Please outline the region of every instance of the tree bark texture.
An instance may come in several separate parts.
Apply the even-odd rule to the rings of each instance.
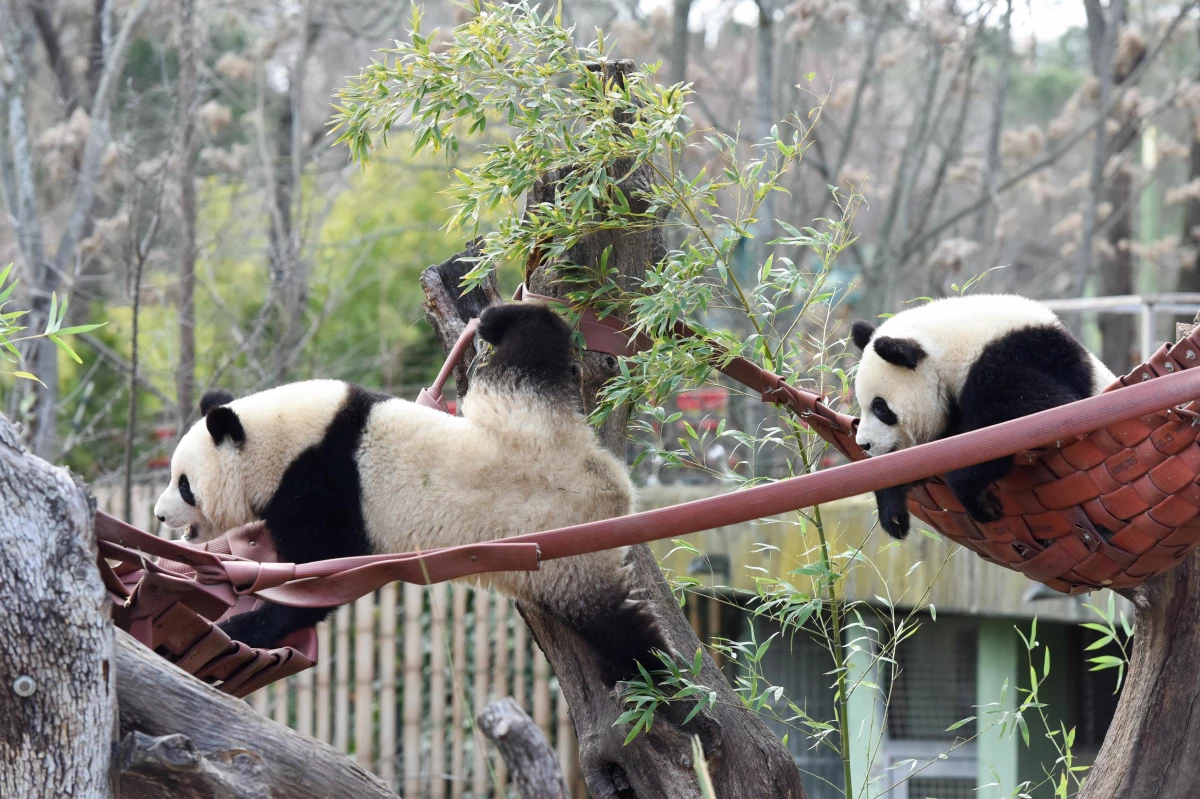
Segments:
[[[52,466],[24,450],[12,425],[0,414],[0,796],[28,799],[70,796],[79,799],[112,797],[107,768],[116,707],[112,679],[113,640],[108,597],[96,568],[96,547],[92,529],[93,510],[85,490],[74,482],[68,471]]]
[[[1135,630],[1127,674],[1116,713],[1079,799],[1190,799],[1196,795],[1196,765],[1200,755],[1200,681],[1195,678],[1200,652],[1200,554],[1193,554],[1180,566],[1124,594],[1135,606]],[[1196,323],[1177,326],[1178,338],[1191,334]]]
[[[570,799],[571,795],[562,774],[555,752],[541,730],[510,696],[488,704],[478,715],[477,722],[484,735],[497,746],[512,775],[521,799]]]
[[[122,742],[113,766],[120,775],[122,799],[192,798],[249,799],[284,797],[291,799],[394,799],[395,793],[342,752],[260,716],[246,703],[221,693],[175,667],[120,630],[117,634],[117,676]]]
[[[568,626],[536,607],[518,604],[518,609],[553,668],[566,699],[579,745],[580,764],[591,793],[597,799],[690,799],[701,796],[693,766],[691,736],[699,734],[716,791],[720,798],[805,797],[798,770],[790,753],[754,713],[746,708],[706,652],[698,682],[717,692],[717,705],[679,728],[692,706],[686,702],[671,705],[662,712],[649,731],[623,746],[627,728],[613,726],[623,709],[616,692],[604,684],[588,646]],[[586,237],[565,254],[567,262],[597,269],[604,249],[611,247],[607,267],[618,270],[621,289],[635,292],[648,267],[663,259],[667,248],[660,228],[631,231],[606,231]],[[633,593],[652,605],[670,645],[678,652],[689,656],[702,646],[681,611],[648,546],[642,545],[630,548]],[[446,295],[427,303],[427,314],[447,351],[458,337],[446,335],[478,312],[465,301],[446,308]],[[618,361],[610,355],[589,352],[584,355],[582,390],[586,409],[595,408],[598,389],[618,371]],[[612,412],[598,431],[601,444],[619,457],[625,458],[627,407]],[[567,287],[557,282],[556,264],[539,264],[526,279],[531,292],[562,298]],[[613,175],[623,176],[622,188],[634,211],[640,212],[635,189],[651,180],[647,169],[629,173],[628,164],[613,163]],[[422,278],[423,287],[457,285],[452,275],[454,258],[444,264],[429,268]],[[528,205],[552,201],[558,175],[546,174],[530,193]],[[632,70],[631,61],[606,62],[605,76],[617,80]],[[458,382],[460,397],[467,384]]]
[[[1156,577],[1126,594],[1136,607],[1136,627],[1128,671],[1118,707],[1079,799],[1191,799],[1197,795],[1196,765],[1200,760],[1200,682],[1196,675],[1200,652],[1200,558],[1193,554],[1178,569]]]

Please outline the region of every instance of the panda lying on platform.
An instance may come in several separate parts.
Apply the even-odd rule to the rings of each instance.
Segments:
[[[894,315],[877,328],[862,319],[852,325],[852,341],[863,351],[854,387],[862,413],[856,441],[870,456],[880,455],[988,426],[1096,395],[1115,380],[1114,375],[1079,343],[1045,305],[1014,295],[973,295],[936,300]],[[1011,471],[1014,459],[1009,456],[947,473],[947,483],[968,513],[977,521],[995,521],[1003,516],[1002,506],[988,486]],[[876,492],[880,524],[889,535],[901,540],[909,533],[908,484]]]
[[[405,552],[473,543],[620,516],[632,512],[633,490],[625,464],[602,448],[582,415],[578,364],[571,355],[571,328],[543,304],[521,303],[489,307],[482,315],[478,335],[493,348],[475,364],[461,418],[337,380],[315,380],[285,385],[236,400],[225,392],[209,392],[201,401],[202,419],[184,435],[171,460],[171,483],[156,504],[155,515],[171,528],[188,528],[188,538],[204,541],[257,519],[268,523],[283,562],[304,562],[377,553]],[[609,684],[635,673],[634,660],[651,663],[650,650],[670,651],[650,606],[631,598],[625,548],[546,562],[537,573],[491,573],[478,579],[520,602],[536,603],[552,611],[591,645]],[[233,638],[254,647],[271,646],[290,633],[324,619],[332,609],[303,609],[270,604],[220,625]]]

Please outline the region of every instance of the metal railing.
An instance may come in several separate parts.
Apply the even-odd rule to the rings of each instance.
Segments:
[[[1138,316],[1141,362],[1149,361],[1158,345],[1155,332],[1158,315],[1163,313],[1195,315],[1200,309],[1200,293],[1158,293],[1149,294],[1043,300],[1042,302],[1057,313],[1084,312],[1116,313]]]

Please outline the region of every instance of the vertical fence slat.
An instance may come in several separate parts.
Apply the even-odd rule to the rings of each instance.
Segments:
[[[563,774],[570,785],[573,770],[577,762],[577,751],[573,729],[570,722],[566,700],[560,690],[556,690],[555,695],[556,703],[556,737],[558,757]]]
[[[494,639],[495,651],[493,675],[493,696],[498,699],[509,695],[508,678],[508,630],[511,605],[507,598],[495,591],[494,596]],[[500,752],[496,749],[493,756],[494,784],[500,796],[504,796],[508,781],[507,766]]]
[[[375,628],[375,598],[373,593],[359,598],[354,604],[355,626],[355,649],[354,668],[355,678],[354,695],[355,733],[354,746],[356,763],[369,770],[374,766],[374,721],[373,704],[375,697],[373,689],[374,676]]]
[[[260,715],[266,717],[268,714],[269,701],[268,692],[269,686],[261,688],[253,693],[250,697],[251,704],[254,710]]]
[[[527,629],[523,619],[516,613],[513,625],[513,662],[514,670],[513,697],[518,706],[527,712],[532,711],[527,703],[526,682],[527,652]]]
[[[326,743],[331,743],[331,724],[332,716],[330,674],[334,653],[331,646],[332,636],[330,619],[320,623],[317,628],[318,644],[318,662],[316,668],[316,713],[315,738]]]
[[[431,650],[430,681],[430,711],[431,733],[429,773],[431,781],[429,791],[430,799],[444,799],[445,791],[444,775],[446,766],[445,746],[446,684],[445,678],[446,660],[446,642],[445,631],[447,608],[447,587],[444,582],[432,586],[430,598],[431,616],[430,640]]]
[[[421,585],[404,584],[404,650],[403,723],[404,795],[415,797],[425,795],[420,766],[420,738],[422,682],[422,641],[421,614],[425,591]]]
[[[273,720],[285,726],[289,724],[289,704],[288,699],[290,680],[279,680],[271,685],[273,702],[272,713]]]
[[[392,583],[380,588],[379,615],[379,677],[380,681],[379,700],[379,755],[377,773],[389,788],[395,788],[396,781],[396,640],[398,593],[397,584]],[[404,631],[407,635],[407,626]]]
[[[307,669],[296,676],[297,704],[297,719],[296,728],[298,732],[308,736],[313,736],[313,695],[314,675],[312,669]]]
[[[350,739],[349,717],[350,713],[349,704],[350,660],[350,632],[351,620],[349,607],[342,607],[335,615],[335,647],[334,656],[335,660],[334,707],[334,747],[343,752],[348,752]]]
[[[719,596],[714,592],[707,600],[708,605],[706,637],[705,639],[710,645],[722,635],[721,624],[722,603]],[[715,650],[709,650],[717,669],[722,667],[721,655]]]
[[[474,752],[472,775],[472,785],[475,799],[482,799],[487,789],[488,773],[486,757],[486,740],[477,728],[475,717],[487,705],[489,693],[488,677],[489,655],[489,614],[490,604],[488,592],[481,590],[475,590],[473,600],[475,616],[474,639],[474,700],[470,712],[470,723],[473,734]]]
[[[460,799],[464,796],[466,782],[464,744],[464,703],[467,686],[466,661],[466,610],[468,591],[467,586],[457,583],[453,586],[452,677],[452,746],[451,755],[452,799]]]
[[[549,682],[549,664],[541,650],[535,645],[533,649],[533,719],[549,740],[551,735],[550,725],[551,709],[550,704],[551,700]]]

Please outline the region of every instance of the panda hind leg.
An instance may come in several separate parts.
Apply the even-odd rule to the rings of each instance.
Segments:
[[[947,483],[956,497],[971,517],[977,521],[990,522],[996,521],[1004,516],[1003,505],[990,488],[991,484],[1008,475],[1013,467],[1013,459],[1011,455],[949,472],[946,476]]]
[[[332,612],[334,608],[300,608],[267,603],[257,609],[232,617],[216,625],[235,641],[239,641],[253,648],[269,649],[277,646],[280,641],[296,631],[316,624],[323,620]]]
[[[614,602],[599,602],[585,610],[567,614],[558,609],[552,611],[586,642],[596,656],[601,677],[605,684],[610,686],[639,674],[637,663],[650,672],[662,666],[655,652],[662,652],[675,659],[677,655],[669,644],[651,603],[624,597]]]

